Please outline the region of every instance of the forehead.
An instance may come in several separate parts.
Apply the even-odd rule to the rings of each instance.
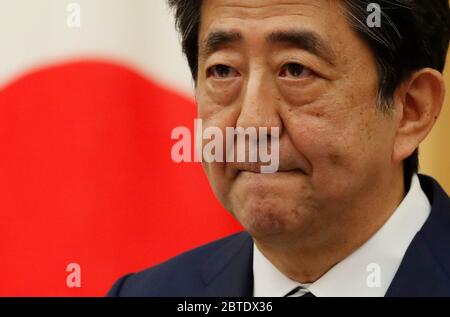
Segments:
[[[343,13],[339,0],[204,0],[202,7],[201,33],[206,31],[212,27],[224,26],[247,26],[251,27],[257,24],[260,31],[262,27],[270,27],[276,24],[302,24],[302,26],[308,26],[322,29],[328,27],[330,29],[334,26],[338,26],[346,22]]]
[[[272,51],[272,46],[263,46],[270,43],[267,38],[275,32],[284,32],[299,31],[303,33],[312,33],[333,51],[338,53],[336,63],[340,67],[359,67],[374,66],[373,54],[367,44],[357,34],[350,25],[342,1],[338,0],[203,0],[199,38],[200,50],[200,56],[204,56],[205,43],[214,33],[227,32],[239,35],[241,47],[256,50],[266,47]]]

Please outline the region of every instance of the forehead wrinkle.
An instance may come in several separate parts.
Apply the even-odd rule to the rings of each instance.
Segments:
[[[341,42],[331,41],[336,27],[323,34],[316,32],[315,27],[318,16],[329,25],[338,22],[346,22],[346,19],[341,21],[343,11],[339,1],[332,0],[316,1],[268,1],[256,1],[252,2],[246,1],[220,1],[202,0],[209,4],[202,7],[202,14],[206,14],[207,18],[202,23],[199,36],[199,57],[203,60],[208,56],[203,53],[204,42],[206,38],[211,32],[220,31],[240,33],[242,37],[239,42],[247,41],[252,38],[257,34],[252,31],[254,27],[256,32],[260,27],[256,24],[247,29],[243,26],[247,19],[249,23],[272,18],[287,18],[286,23],[280,25],[274,28],[267,28],[264,23],[260,26],[267,30],[262,34],[257,35],[259,36],[266,37],[271,33],[278,31],[290,33],[297,30],[304,31],[311,31],[318,34],[321,43],[326,45],[314,45],[319,49],[313,50],[303,49],[319,58],[329,65],[334,67],[340,57],[338,45]],[[281,8],[278,10],[267,10],[267,12],[263,12],[258,9],[265,8],[273,8],[276,7]],[[245,9],[256,9],[260,11],[258,16],[257,12],[252,13]],[[223,47],[231,48],[232,45],[237,43],[229,43]],[[296,45],[291,45],[291,48],[303,48]],[[297,16],[302,18],[297,24],[296,20]],[[287,10],[287,6],[294,7]]]
[[[274,18],[291,18],[291,25],[294,17],[305,17],[309,20],[317,14],[311,11],[311,8],[316,11],[322,12],[323,19],[328,20],[327,14],[323,14],[323,12],[330,12],[330,8],[331,4],[336,4],[335,1],[329,0],[322,1],[318,4],[319,1],[294,1],[290,0],[266,1],[261,0],[255,1],[249,1],[235,0],[222,1],[202,0],[206,2],[202,7],[202,16],[208,15],[208,22],[205,26],[206,20],[202,20],[199,39],[201,45],[205,37],[219,27],[228,32],[227,27],[231,31],[235,31],[243,23],[238,20],[264,20]],[[287,11],[287,6],[293,6],[298,8],[290,8]],[[249,10],[255,9],[258,11],[249,12]],[[335,8],[341,9],[339,5]],[[260,12],[265,9],[266,12]]]
[[[294,1],[290,0],[282,1],[280,0],[275,2],[271,1],[257,1],[245,2],[240,0],[238,1],[225,1],[229,3],[220,4],[213,6],[213,10],[221,10],[222,12],[228,13],[231,11],[236,18],[236,12],[248,18],[255,18],[264,19],[274,17],[281,15],[285,16],[292,15],[303,16],[305,11],[312,9],[323,11],[326,9],[322,3],[318,4],[317,1]],[[326,0],[328,10],[331,3],[335,1]],[[212,0],[203,0],[206,2],[210,2]],[[202,8],[206,8],[205,4]]]

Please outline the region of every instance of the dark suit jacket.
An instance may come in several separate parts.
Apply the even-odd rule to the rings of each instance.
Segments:
[[[139,273],[125,276],[118,280],[109,292],[107,296],[158,297],[251,297],[253,292],[253,241],[247,233],[243,232],[212,243],[176,257],[167,262]],[[410,245],[388,290],[386,296],[450,296],[450,199],[437,182],[428,176],[420,176],[421,185],[427,196],[432,206],[432,211],[424,226],[417,234]]]

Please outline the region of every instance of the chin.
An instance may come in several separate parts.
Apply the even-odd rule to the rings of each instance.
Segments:
[[[233,213],[235,217],[248,233],[256,239],[262,241],[272,242],[283,241],[291,239],[306,229],[308,221],[308,214],[296,209],[281,199],[280,200],[262,203],[263,202],[253,203],[247,200],[245,206],[238,208]]]
[[[256,239],[270,241],[285,241],[289,239],[296,238],[308,229],[312,221],[312,217],[316,216],[312,203],[314,200],[309,187],[305,181],[305,177],[296,173],[282,173],[279,175],[271,175],[267,176],[253,173],[240,173],[236,179],[232,184],[229,191],[218,191],[224,193],[219,199],[225,207],[245,229],[248,232]]]

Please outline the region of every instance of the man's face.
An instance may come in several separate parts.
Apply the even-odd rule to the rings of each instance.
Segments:
[[[330,234],[343,230],[341,223],[352,224],[351,214],[369,204],[376,204],[374,193],[380,193],[380,185],[393,173],[392,152],[396,130],[393,119],[377,110],[377,71],[374,57],[368,47],[350,27],[340,1],[298,0],[204,0],[201,14],[199,71],[197,90],[199,114],[205,128],[213,126],[219,127],[225,135],[226,127],[279,127],[280,167],[277,173],[259,174],[251,164],[224,163],[204,163],[205,170],[215,193],[222,203],[255,238],[285,240],[325,229]]]

